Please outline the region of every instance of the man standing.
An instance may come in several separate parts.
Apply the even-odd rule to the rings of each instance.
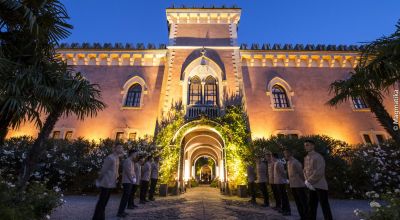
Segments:
[[[281,210],[282,208],[280,197],[277,188],[276,184],[274,184],[274,165],[276,161],[275,158],[272,157],[272,153],[269,151],[267,151],[266,154],[266,158],[268,166],[268,178],[271,188],[275,202],[275,207],[272,208],[276,210]]]
[[[154,201],[154,195],[158,179],[159,171],[159,156],[155,157],[153,162],[151,164],[151,178],[149,194],[149,199],[150,201]]]
[[[124,153],[122,144],[114,144],[113,147],[113,153],[107,156],[104,160],[102,168],[99,173],[99,177],[96,181],[96,186],[100,188],[101,192],[96,206],[94,214],[92,220],[105,220],[105,208],[107,205],[110,195],[112,189],[116,187],[117,178],[118,178],[119,161],[119,157],[123,156]]]
[[[311,140],[307,140],[304,142],[304,146],[307,153],[306,157],[304,159],[304,170],[305,184],[309,190],[309,212],[308,217],[313,220],[316,219],[318,205],[318,201],[321,205],[321,206],[325,220],[331,220],[332,216],[330,207],[328,199],[328,187],[327,182],[325,178],[325,161],[322,155],[315,151],[315,143]]]
[[[258,158],[257,161],[256,165],[257,171],[257,180],[258,186],[263,195],[264,201],[263,206],[265,207],[269,207],[269,198],[267,188],[267,166],[265,162],[260,158]]]
[[[136,182],[136,177],[135,173],[133,160],[137,157],[137,153],[136,150],[131,150],[129,153],[128,158],[123,161],[122,174],[122,179],[123,193],[121,198],[120,205],[118,211],[117,217],[125,217],[129,214],[125,212],[125,211],[129,198],[131,194],[132,187]]]
[[[136,176],[136,182],[133,184],[131,194],[128,201],[128,209],[133,209],[136,207],[137,207],[134,203],[135,195],[137,190],[140,186],[141,180],[141,167],[144,163],[144,156],[140,154],[134,162],[134,168]]]
[[[150,202],[146,199],[148,188],[149,188],[149,184],[151,172],[151,168],[152,156],[148,156],[146,159],[146,161],[142,167],[142,172],[140,190],[140,204],[145,204],[145,202]]]
[[[278,159],[278,155],[274,152],[273,157],[275,161],[274,164],[274,183],[276,186],[281,203],[281,210],[277,210],[280,211],[284,216],[288,216],[291,215],[291,211],[289,202],[287,194],[286,187],[287,182],[285,168],[284,169],[284,164]]]
[[[301,218],[301,220],[306,220],[307,218],[307,210],[308,212],[307,199],[306,190],[304,182],[305,182],[302,164],[295,158],[294,158],[292,153],[290,150],[286,149],[284,152],[284,156],[287,162],[287,164],[289,180],[290,187],[296,204],[298,212]]]
[[[256,204],[256,196],[255,181],[256,175],[255,171],[254,166],[250,160],[248,161],[247,162],[247,171],[248,189],[249,193],[251,197],[252,198],[248,201],[251,202],[249,203]]]

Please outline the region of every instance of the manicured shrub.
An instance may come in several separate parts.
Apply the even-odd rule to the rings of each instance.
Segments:
[[[337,198],[365,198],[365,193],[369,191],[384,192],[391,191],[394,189],[400,189],[400,149],[391,141],[378,145],[361,145],[352,146],[342,141],[336,140],[326,136],[316,135],[304,136],[297,138],[292,138],[287,136],[279,137],[274,136],[269,139],[260,139],[253,141],[254,154],[259,155],[263,155],[268,150],[282,155],[282,148],[287,148],[293,151],[295,157],[302,162],[306,154],[303,144],[306,139],[312,139],[316,144],[316,151],[320,153],[324,156],[326,163],[326,177],[328,182],[330,194]]]
[[[25,191],[21,192],[17,190],[13,184],[0,179],[0,219],[5,220],[24,220],[28,219],[37,220],[48,218],[51,213],[51,211],[63,203],[62,196],[59,192],[56,192],[52,190],[48,190],[44,185],[34,182],[30,183]]]
[[[97,143],[79,138],[73,141],[61,140],[49,140],[45,143],[46,151],[42,157],[36,170],[31,177],[31,181],[37,181],[46,185],[48,189],[58,188],[67,193],[72,193],[91,192],[96,190],[94,182],[98,176],[98,172],[101,168],[104,158],[111,153],[111,147],[115,141],[108,139],[103,140]],[[6,141],[4,145],[0,147],[0,176],[12,183],[16,182],[24,158],[33,142],[32,138],[28,137],[23,137],[19,138],[12,138]],[[127,152],[130,149],[135,148],[142,152],[150,153],[156,150],[151,140],[147,139],[140,139],[138,140],[124,143],[124,147]]]

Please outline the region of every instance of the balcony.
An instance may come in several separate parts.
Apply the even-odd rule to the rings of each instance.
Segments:
[[[221,111],[219,107],[215,106],[189,106],[187,107],[186,116],[187,118],[192,119],[197,118],[203,116],[211,118],[219,117],[221,113]]]

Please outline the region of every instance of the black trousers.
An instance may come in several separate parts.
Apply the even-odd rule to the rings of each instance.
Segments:
[[[105,220],[105,209],[109,199],[110,198],[111,188],[106,188],[102,187],[101,186],[100,191],[101,189],[99,197],[92,220]]]
[[[154,197],[154,195],[158,179],[154,179],[152,178],[150,183],[149,198],[149,199],[153,199]]]
[[[277,184],[278,194],[279,198],[280,196],[281,206],[281,210],[284,212],[291,212],[290,206],[289,202],[286,188],[286,184]]]
[[[149,181],[141,180],[140,191],[140,201],[146,201],[146,198],[149,185]]]
[[[271,188],[273,193],[273,197],[274,197],[276,203],[275,207],[279,209],[282,209],[282,205],[281,200],[279,193],[278,187],[277,184],[271,184]]]
[[[255,202],[256,200],[256,191],[255,186],[256,188],[255,182],[249,182],[248,185],[248,189],[250,197],[251,195],[251,200]]]
[[[300,187],[296,188],[291,188],[292,193],[295,201],[298,212],[301,218],[301,220],[306,220],[307,218],[308,207],[307,203],[307,199],[306,188],[304,187]]]
[[[262,193],[264,200],[264,205],[268,205],[269,207],[269,197],[268,193],[267,186],[266,182],[260,182],[259,184],[258,182],[258,186],[260,190]]]
[[[132,186],[134,184],[127,183],[123,183],[123,191],[119,207],[118,212],[118,214],[123,214],[125,211],[129,198],[131,194]]]
[[[132,188],[128,201],[128,207],[133,208],[134,206],[134,201],[136,192],[139,187],[139,185],[134,184],[133,183]]]
[[[310,220],[315,220],[317,215],[318,201],[321,205],[321,206],[324,217],[325,220],[332,220],[332,215],[328,199],[328,190],[317,189],[315,190],[309,190],[309,211],[308,216]]]

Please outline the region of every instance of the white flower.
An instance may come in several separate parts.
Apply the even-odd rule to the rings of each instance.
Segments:
[[[50,216],[48,215],[46,215],[46,219],[50,219]]]
[[[382,206],[377,202],[375,201],[371,201],[370,203],[370,207],[374,208],[378,208]]]
[[[56,192],[62,191],[61,190],[58,186],[54,186],[56,187],[53,187],[53,190]]]
[[[361,212],[361,210],[360,209],[356,209],[353,211],[356,216],[359,216]]]

